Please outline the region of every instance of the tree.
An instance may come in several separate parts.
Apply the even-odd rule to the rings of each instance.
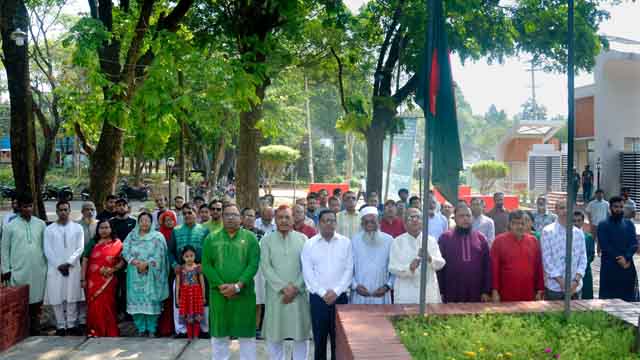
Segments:
[[[83,148],[90,156],[91,165],[90,174],[90,189],[92,197],[98,208],[102,208],[106,196],[114,191],[119,161],[122,154],[125,129],[130,125],[130,107],[135,96],[147,77],[149,68],[167,40],[166,35],[178,31],[181,23],[194,0],[179,0],[171,7],[155,0],[144,0],[132,3],[128,0],[121,0],[116,8],[112,0],[89,0],[90,16],[80,20],[73,30],[71,38],[77,45],[76,64],[96,71],[90,75],[94,86],[102,89],[102,108],[96,112],[100,113],[99,137],[95,146],[91,145],[81,125],[76,122],[75,129],[83,144]]]
[[[536,102],[533,98],[529,98],[526,102],[521,105],[521,112],[518,114],[516,116],[518,120],[531,121],[543,121],[547,119],[547,108],[543,105]]]
[[[15,181],[16,191],[20,193],[28,193],[36,200],[34,206],[34,213],[46,220],[46,211],[40,195],[40,184],[38,180],[38,161],[36,145],[35,127],[32,109],[32,97],[30,89],[28,46],[27,39],[22,45],[17,42],[14,36],[18,30],[25,31],[29,26],[29,19],[27,10],[24,0],[4,0],[0,5],[0,31],[2,38],[2,61],[6,71],[10,102],[10,128],[12,167]]]
[[[269,145],[260,147],[259,151],[260,155],[260,164],[262,169],[265,173],[267,180],[268,193],[271,193],[272,189],[272,185],[277,176],[281,175],[285,170],[286,166],[296,161],[300,156],[299,151],[283,145]]]
[[[382,184],[382,146],[385,134],[393,130],[393,124],[398,106],[411,100],[418,84],[418,75],[424,54],[424,32],[426,21],[426,13],[423,1],[411,0],[375,0],[369,2],[359,15],[359,27],[353,30],[363,33],[362,38],[368,41],[367,47],[377,49],[377,60],[374,75],[372,99],[373,109],[371,120],[365,130],[368,151],[367,168],[367,189],[381,193]],[[447,1],[445,10],[451,51],[464,60],[485,57],[490,61],[501,61],[507,56],[524,53],[532,54],[546,70],[562,71],[566,63],[566,6],[559,0],[541,2],[537,0],[524,0],[504,5],[498,1],[466,0],[462,1]],[[575,35],[577,40],[576,68],[581,69],[591,69],[602,46],[602,40],[597,34],[599,23],[609,15],[598,7],[601,1],[595,0],[580,1],[576,9],[576,25]],[[392,91],[393,71],[399,65],[407,80],[396,91]]]
[[[508,173],[508,168],[506,164],[502,162],[491,160],[476,162],[471,168],[472,173],[480,182],[480,194],[489,194],[493,189],[497,180],[505,178]]]

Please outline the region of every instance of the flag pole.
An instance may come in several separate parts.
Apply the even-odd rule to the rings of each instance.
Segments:
[[[431,98],[431,88],[430,83],[432,75],[432,63],[434,44],[434,17],[435,1],[443,1],[441,0],[426,0],[427,6],[427,28],[425,34],[425,44],[426,68],[423,72],[424,78],[422,82],[423,90],[425,95],[423,100],[424,122],[424,146],[422,176],[424,183],[422,197],[423,211],[422,209],[423,223],[421,252],[420,281],[420,315],[424,317],[426,310],[426,294],[427,270],[429,254],[428,252],[429,224],[429,211],[431,199],[430,194],[431,160],[431,153],[429,137],[429,120],[432,115],[430,110]]]
[[[575,109],[574,70],[574,0],[568,0],[568,52],[567,67],[568,89],[568,132],[567,175],[567,190],[568,188],[567,205],[566,244],[564,288],[564,314],[566,318],[569,318],[571,311],[571,307],[570,303],[572,295],[570,291],[572,282],[572,270],[571,272],[572,259],[574,204],[577,198],[577,190],[574,185],[574,170],[573,172],[574,154],[575,120]]]

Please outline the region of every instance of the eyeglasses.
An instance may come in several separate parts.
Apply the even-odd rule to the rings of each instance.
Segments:
[[[211,207],[211,210],[216,211],[222,211],[222,208],[217,208],[213,207],[212,209]]]
[[[414,220],[413,221],[421,219],[421,216],[419,215],[410,215],[412,216],[408,216],[409,221],[410,220]]]
[[[336,220],[330,219],[328,220],[322,220],[321,222],[325,224],[335,224],[336,222]]]
[[[233,213],[229,214],[223,214],[223,217],[231,219],[235,218],[239,218],[241,216],[238,214]]]

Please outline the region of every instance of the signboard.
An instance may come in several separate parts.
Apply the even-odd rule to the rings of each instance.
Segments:
[[[387,198],[390,199],[399,199],[397,194],[399,189],[406,188],[411,192],[411,188],[413,176],[415,147],[417,124],[417,118],[413,117],[406,117],[399,120],[404,122],[404,130],[401,134],[394,134],[391,155],[391,165],[390,172],[391,174]],[[388,135],[383,144],[383,169],[382,196],[384,196],[386,187],[389,151],[389,142],[390,138]]]

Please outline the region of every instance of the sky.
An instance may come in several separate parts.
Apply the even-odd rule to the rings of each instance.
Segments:
[[[487,65],[486,61],[466,62],[463,66],[457,57],[452,57],[454,79],[461,89],[467,102],[471,104],[474,113],[483,114],[493,103],[500,109],[504,109],[510,116],[520,112],[520,107],[531,95],[531,76],[527,69],[526,59],[511,58],[506,60],[504,64]],[[547,107],[549,116],[560,114],[566,116],[568,99],[566,75],[536,72],[536,94],[537,102]],[[614,7],[604,7],[610,12],[611,18],[600,25],[600,33],[605,35],[621,37],[640,41],[640,28],[637,23],[640,18],[640,2],[633,3],[627,2]],[[593,75],[581,72],[575,79],[576,86],[588,85],[593,82]],[[344,0],[348,7],[355,13],[368,0]]]

